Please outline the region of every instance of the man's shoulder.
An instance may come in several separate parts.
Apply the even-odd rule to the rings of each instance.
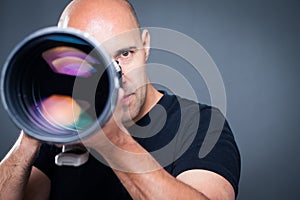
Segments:
[[[202,112],[204,113],[214,111],[219,111],[219,109],[210,105],[197,101],[180,96],[179,95],[171,94],[165,92],[163,98],[164,98],[164,102],[163,100],[162,105],[167,107],[168,108],[176,108],[177,111],[186,112],[198,113]]]

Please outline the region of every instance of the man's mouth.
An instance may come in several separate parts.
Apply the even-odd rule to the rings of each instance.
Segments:
[[[128,105],[130,104],[130,99],[133,94],[134,93],[129,93],[131,94],[127,94],[123,96],[123,101],[122,99],[123,103],[123,104]]]

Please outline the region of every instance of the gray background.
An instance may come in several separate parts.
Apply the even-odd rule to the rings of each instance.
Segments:
[[[238,199],[297,199],[300,187],[299,181],[300,157],[298,153],[300,149],[297,143],[300,138],[299,129],[298,104],[300,97],[298,88],[299,84],[300,34],[300,2],[296,0],[253,0],[249,1],[219,0],[197,0],[175,1],[168,0],[160,1],[132,0],[143,26],[150,26],[170,28],[186,34],[194,39],[202,45],[210,55],[218,66],[223,78],[227,95],[227,117],[235,134],[242,156],[242,172],[240,184],[240,191]],[[0,59],[1,67],[12,48],[26,36],[39,28],[56,24],[59,15],[68,1],[64,0],[25,1],[9,0],[1,0],[0,7],[0,45]],[[19,131],[11,121],[1,105],[0,110],[1,121],[0,132],[0,158],[3,158],[17,137]],[[162,63],[172,66],[179,63],[168,59],[168,55],[161,57],[154,52],[150,61]],[[202,98],[203,102],[208,102],[204,84],[198,88],[204,88]]]

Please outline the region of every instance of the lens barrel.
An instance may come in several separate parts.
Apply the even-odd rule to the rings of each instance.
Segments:
[[[50,143],[73,143],[94,133],[102,127],[112,115],[117,101],[118,91],[121,81],[120,68],[116,62],[109,56],[105,50],[96,40],[85,33],[75,29],[69,28],[48,27],[37,31],[25,38],[21,43],[16,46],[7,59],[4,65],[1,76],[1,89],[2,101],[5,108],[13,122],[27,134],[39,140]]]

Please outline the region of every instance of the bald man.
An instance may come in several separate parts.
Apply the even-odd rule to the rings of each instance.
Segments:
[[[102,199],[229,199],[235,199],[237,192],[240,170],[240,161],[239,152],[233,136],[226,121],[218,142],[210,153],[204,159],[198,156],[201,144],[206,133],[211,113],[215,112],[222,116],[216,109],[180,98],[155,89],[150,82],[146,72],[146,62],[149,56],[150,42],[150,36],[148,30],[139,30],[139,22],[131,5],[126,0],[75,0],[68,5],[62,14],[58,26],[62,28],[71,27],[88,33],[100,42],[111,56],[122,66],[123,74],[122,78],[123,86],[120,90],[118,103],[114,115],[105,125],[102,130],[83,141],[84,145],[95,152],[86,164],[79,167],[55,166],[53,158],[61,150],[54,145],[43,144],[21,132],[20,136],[13,148],[2,161],[0,167],[0,199]],[[161,158],[175,158],[166,166],[162,165],[164,159],[160,159],[150,153],[174,141],[175,137],[176,143]],[[166,112],[167,116],[165,126],[156,135],[152,132]],[[183,148],[190,135],[194,135],[192,142],[181,154],[176,154]],[[183,130],[179,130],[177,126],[180,121],[181,117],[186,120],[183,125]],[[193,123],[200,127],[196,130],[190,129]],[[165,112],[156,111],[161,107],[165,108]],[[146,139],[138,135],[147,135],[151,139]]]

